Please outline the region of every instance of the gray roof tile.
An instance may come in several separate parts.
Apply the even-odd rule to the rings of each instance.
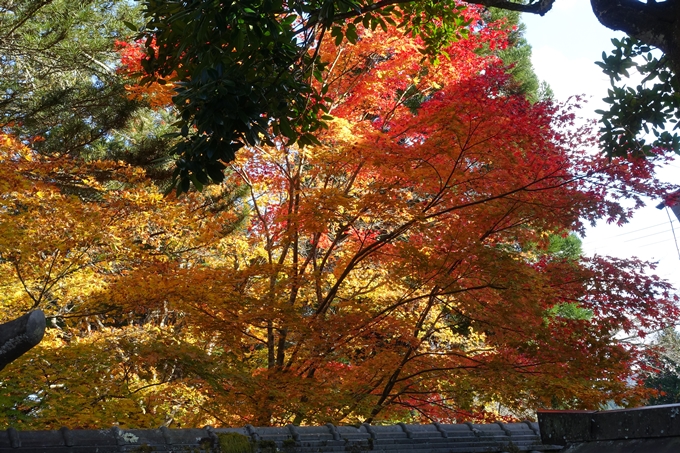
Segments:
[[[181,452],[185,451],[218,452],[219,439],[221,435],[239,434],[247,437],[256,452],[314,453],[339,452],[428,453],[499,453],[509,451],[544,451],[556,449],[551,446],[541,445],[539,436],[529,423],[483,425],[477,424],[452,425],[448,424],[369,426],[335,426],[331,424],[320,426],[253,427],[249,425],[239,428],[170,429],[164,428],[152,430],[124,430],[117,427],[107,430],[72,430],[64,429],[57,431],[17,431],[11,428],[0,433],[0,453],[67,453],[93,452],[106,453],[144,451],[140,449],[150,447],[156,452]]]

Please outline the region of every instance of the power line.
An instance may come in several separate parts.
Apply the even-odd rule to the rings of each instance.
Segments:
[[[638,236],[621,242],[618,238],[619,238],[632,232],[617,235],[613,236],[609,236],[605,238],[600,238],[594,239],[587,241],[583,241],[583,246],[586,247],[600,246],[609,247],[608,243],[616,245],[624,243],[633,242],[652,236],[663,234],[668,232],[668,230],[664,230],[653,233],[647,234],[642,236]],[[648,227],[646,228],[641,228],[640,230],[636,230],[637,232],[648,229],[653,227]],[[665,223],[662,225],[666,225]]]
[[[668,238],[661,241],[659,241],[652,243],[636,246],[637,249],[645,248],[654,245],[664,243],[670,241]]]
[[[623,233],[622,233],[608,237],[611,239],[635,233],[657,227],[667,225],[665,224],[667,223],[664,222],[650,226]],[[601,240],[600,239],[596,240],[584,241],[583,244],[584,245],[590,244],[596,242],[601,242]],[[672,222],[677,222],[674,220],[672,220]],[[631,239],[634,240],[636,239]]]
[[[613,236],[611,237],[618,237],[622,236],[627,235],[641,231],[646,230],[660,226],[665,225],[667,224],[664,222],[658,224],[646,227],[631,231],[623,233]]]
[[[645,238],[658,235],[667,233],[667,230],[651,234],[638,237],[624,241],[622,242],[625,243],[636,241]]]

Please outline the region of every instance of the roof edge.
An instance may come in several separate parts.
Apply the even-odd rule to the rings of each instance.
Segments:
[[[550,411],[546,410],[538,411],[538,420],[542,442],[546,444],[564,445],[583,442],[659,438],[680,436],[680,404],[670,404],[672,405],[650,406],[637,408],[606,411]]]

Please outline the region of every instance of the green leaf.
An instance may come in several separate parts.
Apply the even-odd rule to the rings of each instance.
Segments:
[[[353,24],[348,24],[345,33],[346,38],[347,38],[350,43],[355,44],[357,43],[358,37],[356,26]]]
[[[278,122],[281,132],[285,136],[291,140],[292,142],[296,141],[298,136],[291,126],[287,118],[284,118]]]
[[[123,21],[123,24],[128,28],[136,33],[139,32],[139,31],[136,25],[131,22],[127,21]]]
[[[176,195],[179,196],[183,193],[187,193],[189,191],[190,187],[190,181],[187,177],[183,177],[179,182],[177,186]]]
[[[192,174],[189,178],[199,192],[200,192],[203,190],[204,186],[198,179],[196,176],[197,175]],[[188,187],[187,190],[188,192]]]
[[[333,26],[331,29],[331,36],[335,38],[335,45],[338,46],[340,45],[344,37],[342,28],[339,26]]]

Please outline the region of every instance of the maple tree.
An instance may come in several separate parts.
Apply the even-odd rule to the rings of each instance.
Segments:
[[[426,420],[457,421],[498,419],[498,404],[517,414],[538,407],[590,408],[610,399],[632,406],[647,395],[643,387],[628,385],[641,351],[614,338],[621,331],[639,334],[667,325],[679,315],[667,283],[645,275],[646,263],[554,252],[549,237],[579,230],[584,222],[604,218],[624,222],[629,212],[622,202],[665,190],[654,182],[649,161],[612,161],[587,153],[596,139],[587,125],[575,130],[573,107],[529,101],[493,51],[508,46],[508,28],[485,20],[476,9],[465,11],[470,36],[444,47],[451,60],[423,61],[421,37],[405,37],[396,27],[355,27],[356,44],[324,40],[317,53],[327,64],[312,84],[327,97],[327,127],[309,131],[315,139],[303,148],[279,127],[269,143],[243,148],[224,182],[181,197],[160,198],[156,179],[140,166],[109,159],[90,159],[100,151],[93,147],[83,156],[37,152],[41,137],[19,138],[8,131],[1,133],[3,208],[0,212],[2,284],[7,317],[37,305],[45,310],[52,324],[42,344],[10,366],[23,371],[3,375],[0,398],[7,424],[24,427],[103,427],[115,422],[124,427],[223,425]],[[136,73],[121,96],[162,108],[168,92],[164,84],[135,88]],[[138,46],[123,45],[124,67],[137,72]]]
[[[679,356],[680,348],[678,348],[680,341],[680,337],[673,326],[660,332],[653,343],[649,347],[651,351],[645,363],[646,365],[644,379],[644,385],[656,391],[652,398],[648,401],[653,405],[674,404],[680,401],[680,371]]]

